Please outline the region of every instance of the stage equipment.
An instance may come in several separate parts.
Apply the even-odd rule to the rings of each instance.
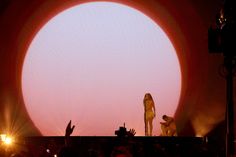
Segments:
[[[221,9],[219,13],[217,14],[215,23],[209,28],[208,33],[208,48],[210,53],[219,53],[223,54],[224,58],[224,71],[225,71],[222,75],[225,77],[226,81],[226,110],[225,114],[226,128],[226,134],[225,149],[226,157],[232,157],[234,153],[234,113],[233,90],[233,79],[235,71],[236,59],[236,27],[235,8],[236,10],[235,3],[231,0],[226,0],[223,7]]]

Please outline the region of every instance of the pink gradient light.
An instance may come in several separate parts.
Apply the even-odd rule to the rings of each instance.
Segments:
[[[159,123],[163,114],[173,116],[178,105],[181,89],[181,73],[178,58],[175,50],[170,40],[163,30],[151,19],[139,11],[125,5],[111,2],[92,2],[79,5],[68,9],[62,12],[53,18],[46,24],[42,28],[36,35],[28,49],[24,62],[22,73],[22,91],[26,108],[31,118],[43,135],[64,135],[65,128],[70,119],[72,124],[76,126],[73,135],[78,136],[113,136],[116,130],[125,123],[127,129],[134,128],[139,136],[144,135],[143,102],[143,97],[146,92],[150,92],[154,98],[157,113],[157,117],[154,121],[154,135],[160,135],[160,127]]]

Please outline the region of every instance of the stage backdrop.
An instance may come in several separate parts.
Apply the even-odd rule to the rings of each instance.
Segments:
[[[153,135],[160,135],[160,125],[161,117],[165,114],[173,116],[178,105],[181,89],[181,75],[180,66],[176,51],[173,45],[167,35],[160,26],[149,17],[143,13],[135,9],[122,4],[109,2],[94,2],[90,3],[86,3],[72,7],[61,12],[46,23],[37,33],[29,47],[26,54],[23,66],[22,77],[22,88],[24,100],[27,110],[36,127],[40,130],[43,135],[64,135],[65,126],[72,119],[72,124],[76,125],[74,135],[105,136],[115,135],[113,132],[125,123],[127,128],[134,128],[138,135],[144,135],[144,115],[143,98],[146,92],[150,92],[154,98],[156,110],[156,117],[153,122],[154,128]]]

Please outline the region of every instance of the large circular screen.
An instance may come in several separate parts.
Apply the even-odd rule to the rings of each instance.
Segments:
[[[76,126],[72,135],[79,136],[113,136],[115,131],[125,123],[127,129],[135,128],[137,137],[144,135],[144,111],[143,100],[145,93],[151,93],[155,103],[157,115],[153,122],[154,129],[152,135],[159,135],[161,117],[165,114],[173,116],[178,105],[181,89],[181,74],[179,62],[176,51],[168,37],[159,25],[150,18],[138,10],[125,5],[111,2],[91,2],[78,5],[63,11],[49,21],[41,28],[32,41],[26,54],[23,66],[22,77],[22,89],[24,101],[27,111],[35,125],[39,129],[43,135],[48,135],[59,136],[64,135],[65,128],[68,122],[72,119],[72,124]]]

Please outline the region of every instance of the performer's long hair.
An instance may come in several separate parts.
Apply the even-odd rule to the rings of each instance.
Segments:
[[[146,93],[143,100],[144,107],[145,105],[146,100],[152,100],[153,102],[153,99],[150,93]]]

